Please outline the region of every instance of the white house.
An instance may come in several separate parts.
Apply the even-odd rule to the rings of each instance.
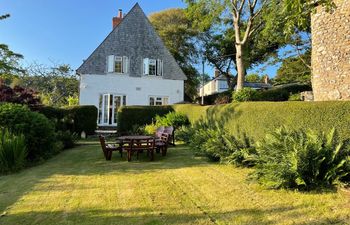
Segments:
[[[89,57],[83,63],[77,70],[80,77],[80,105],[95,105],[98,109],[98,126],[117,126],[117,111],[120,106],[131,105],[167,105],[184,101],[184,81],[186,77],[174,58],[167,49],[159,36],[138,4],[136,4],[124,18],[121,9],[118,16],[113,18],[113,30]]]
[[[199,96],[207,96],[223,92],[229,90],[229,89],[226,78],[223,77],[223,76],[219,76],[217,77],[203,85],[199,90]]]

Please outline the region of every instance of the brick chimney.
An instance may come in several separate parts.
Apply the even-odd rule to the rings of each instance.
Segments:
[[[120,24],[123,19],[123,14],[122,9],[119,9],[118,15],[115,17],[113,17],[112,21],[113,29]]]

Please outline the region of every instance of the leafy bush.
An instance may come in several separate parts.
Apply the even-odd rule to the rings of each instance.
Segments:
[[[224,127],[223,124],[217,121],[200,119],[192,127],[182,131],[186,133],[180,134],[183,139],[188,142],[192,149],[193,149],[198,153],[202,154],[206,156],[210,159],[214,161],[220,161],[227,164],[233,164],[239,166],[253,166],[255,163],[257,158],[255,148],[252,144],[253,143],[245,134],[241,134],[238,136],[234,136],[227,131]]]
[[[54,143],[55,141],[54,125],[42,114],[30,111],[26,106],[5,103],[0,105],[0,126],[8,129],[14,133],[21,133],[24,135],[28,154],[27,157],[29,160],[34,161],[44,158],[44,159],[48,158],[55,153]]]
[[[149,124],[145,126],[144,127],[143,132],[144,130],[144,134],[149,135],[153,135],[155,134],[158,127],[155,123],[151,123],[153,124]]]
[[[289,98],[290,93],[287,90],[283,89],[272,89],[268,90],[264,90],[258,91],[254,97],[253,101],[287,101]]]
[[[174,111],[172,107],[170,106],[124,106],[126,107],[121,107],[118,112],[118,132],[121,133],[130,132],[130,131],[135,124],[139,125],[140,126],[145,126],[146,124],[150,124],[153,122],[156,115],[162,116],[172,111]]]
[[[163,116],[156,115],[155,119],[156,121],[156,126],[173,126],[175,129],[181,126],[189,125],[189,120],[187,116],[185,114],[176,112],[170,112]]]
[[[297,94],[291,94],[289,97],[288,101],[301,101],[301,94],[299,93],[295,93]]]
[[[97,117],[98,111],[96,107],[94,106],[72,106],[66,108],[66,119],[69,126],[71,132],[80,134],[83,130],[87,134],[94,134],[95,131],[97,127]]]
[[[254,89],[250,88],[243,88],[243,89],[233,92],[232,96],[232,100],[235,102],[240,102],[253,101],[257,99],[258,91]]]
[[[189,142],[190,144],[190,141],[193,135],[194,130],[193,130],[191,126],[183,126],[179,127],[176,131],[176,137],[175,135],[176,141],[181,141],[188,144]]]
[[[51,121],[55,124],[56,131],[65,131],[68,129],[67,124],[65,119],[64,119],[68,111],[62,108],[61,108],[49,106],[38,106],[30,109],[33,111],[38,112],[44,115]]]
[[[15,135],[4,129],[0,129],[0,173],[5,173],[17,171],[23,168],[25,164],[27,151],[26,153],[25,139],[23,135]]]
[[[69,131],[58,131],[56,135],[58,141],[61,141],[63,145],[63,149],[67,149],[72,148],[75,146],[75,142],[76,142],[79,136],[77,135],[79,134],[73,133],[73,134]]]
[[[319,133],[310,130],[306,131],[303,130],[295,131],[282,127],[266,135],[265,139],[257,143],[257,150],[260,156],[258,165],[255,174],[258,180],[264,185],[273,188],[295,188],[308,190],[323,187],[330,187],[338,183],[341,178],[346,176],[350,171],[346,170],[350,162],[350,151],[347,143],[339,141],[333,128],[329,133]]]

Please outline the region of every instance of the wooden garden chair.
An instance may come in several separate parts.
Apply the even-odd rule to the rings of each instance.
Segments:
[[[111,144],[106,144],[106,141],[104,136],[100,135],[99,138],[101,146],[105,159],[109,161],[110,159],[111,161],[113,151],[119,151],[122,158],[122,148]]]

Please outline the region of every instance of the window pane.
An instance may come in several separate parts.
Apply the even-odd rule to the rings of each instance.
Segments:
[[[119,96],[114,96],[114,108],[115,106],[114,111],[114,124],[118,123],[117,122],[117,116],[118,110],[121,105],[121,97]]]
[[[155,101],[154,97],[150,97],[150,104],[151,106],[155,105]]]
[[[108,115],[109,109],[108,111],[109,105],[108,107],[109,99],[109,95],[104,95],[104,109],[103,107],[104,112],[103,116],[104,120],[103,118],[103,123],[107,124],[108,122]]]
[[[149,75],[156,75],[156,60],[152,59],[150,59],[149,62]]]
[[[99,103],[98,118],[98,124],[101,124],[102,122],[102,103],[103,97],[101,94],[99,97]]]
[[[115,72],[118,73],[122,73],[123,71],[122,57],[116,57],[115,62]]]
[[[123,96],[123,106],[126,106],[126,96]]]
[[[168,97],[164,97],[163,100],[163,105],[168,105]]]

